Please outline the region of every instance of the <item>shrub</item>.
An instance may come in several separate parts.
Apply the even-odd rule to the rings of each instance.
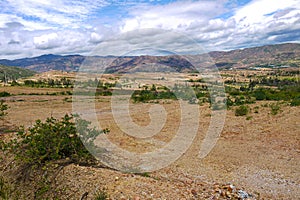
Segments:
[[[293,99],[290,104],[290,106],[300,106],[300,97]]]
[[[233,106],[234,104],[234,103],[229,96],[228,98],[227,96],[226,103],[227,107]]]
[[[259,112],[258,109],[259,111],[259,106],[255,106],[254,109],[254,113],[259,113]]]
[[[260,101],[261,100],[265,100],[266,99],[266,95],[264,91],[263,90],[259,90],[254,92],[254,97],[257,98],[255,99]]]
[[[150,177],[150,176],[149,172],[145,172],[138,174],[142,176],[145,177]]]
[[[13,80],[11,84],[11,86],[20,86],[20,84],[14,80]]]
[[[105,200],[109,198],[107,193],[104,191],[99,191],[96,195],[95,200]]]
[[[243,116],[248,114],[249,112],[249,107],[244,105],[239,106],[238,108],[236,108],[235,112],[235,116]]]
[[[171,91],[167,90],[168,91],[158,91],[148,90],[144,89],[146,90],[138,90],[134,91],[131,98],[132,98],[134,102],[148,102],[152,100],[165,99],[176,99],[176,98],[175,94]]]
[[[1,118],[7,114],[5,111],[8,109],[8,105],[3,102],[5,101],[1,100],[0,103],[0,118]]]
[[[247,115],[246,120],[250,120],[254,118],[252,116],[248,116]]]
[[[280,111],[280,106],[277,102],[276,104],[272,103],[274,104],[270,104],[271,112],[272,115],[274,115],[278,114],[281,110]]]
[[[5,91],[1,92],[0,93],[0,97],[6,97],[11,96],[11,94]]]
[[[12,193],[11,189],[5,181],[3,177],[1,175],[0,180],[0,199],[6,200],[10,199],[11,193]]]
[[[240,95],[240,92],[237,88],[231,87],[226,86],[225,89],[226,93],[227,93],[231,96],[235,96]]]
[[[41,166],[47,163],[47,162],[62,159],[69,158],[72,163],[90,163],[95,161],[95,159],[84,146],[84,143],[88,143],[92,145],[95,138],[100,134],[110,132],[107,129],[99,131],[94,128],[89,128],[90,122],[82,119],[77,116],[70,115],[65,115],[60,121],[52,117],[49,118],[44,122],[37,120],[34,126],[26,131],[22,129],[17,133],[17,138],[8,143],[3,146],[5,150],[12,150],[12,152],[16,154],[16,159],[28,164]],[[75,124],[77,124],[77,130]]]

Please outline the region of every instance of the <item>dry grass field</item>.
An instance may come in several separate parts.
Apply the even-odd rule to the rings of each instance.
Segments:
[[[248,199],[298,199],[300,195],[300,122],[300,108],[287,105],[283,103],[278,114],[272,115],[269,107],[263,106],[273,101],[259,101],[249,105],[251,109],[249,116],[235,116],[234,107],[226,111],[226,118],[224,127],[213,149],[205,158],[201,159],[198,156],[202,142],[207,132],[212,113],[207,102],[198,106],[200,113],[198,131],[193,143],[186,153],[175,162],[163,169],[144,175],[129,174],[103,168],[96,168],[88,166],[69,165],[60,170],[51,184],[51,188],[45,193],[51,199],[80,199],[84,193],[88,192],[87,199],[94,199],[98,190],[104,189],[112,199],[239,199],[232,190],[225,187],[234,185],[236,190],[240,189],[252,195]],[[14,95],[3,98],[9,107],[8,114],[4,119],[12,125],[30,127],[38,119],[45,120],[49,115],[59,119],[67,113],[72,113],[72,95],[44,95],[48,93],[54,93],[73,90],[69,88],[34,88],[19,86],[11,87],[0,87],[0,92],[5,91]],[[154,148],[158,148],[169,142],[173,137],[180,124],[180,108],[178,102],[174,100],[161,100],[158,104],[164,107],[167,114],[167,120],[160,133],[154,136],[152,140],[138,140],[123,133],[114,119],[111,110],[111,97],[97,96],[95,100],[96,104],[96,111],[101,127],[110,129],[108,137],[113,143],[128,151],[137,152],[145,152],[150,151]],[[140,126],[147,126],[150,122],[149,109],[158,103],[136,103],[130,102],[130,114],[133,121]],[[13,178],[9,175],[13,170],[8,167],[11,159],[5,158],[1,162],[1,174]],[[29,199],[34,199],[34,192],[28,184],[18,190]],[[1,138],[10,137],[11,133],[1,135]]]

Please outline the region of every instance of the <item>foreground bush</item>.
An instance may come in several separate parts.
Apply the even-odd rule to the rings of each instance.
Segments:
[[[26,131],[22,129],[17,133],[17,138],[6,144],[2,145],[3,149],[12,151],[16,155],[16,159],[21,161],[24,163],[34,165],[42,165],[50,161],[68,158],[72,163],[89,163],[95,161],[95,158],[86,149],[83,143],[89,141],[89,145],[92,145],[96,137],[100,134],[109,132],[106,130],[99,131],[94,128],[89,128],[90,122],[74,116],[65,115],[60,121],[52,117],[49,118],[44,122],[37,120],[34,126]],[[76,129],[76,125],[80,126]]]
[[[249,107],[244,105],[239,106],[238,108],[236,108],[235,112],[235,116],[243,116],[248,114],[249,112]]]

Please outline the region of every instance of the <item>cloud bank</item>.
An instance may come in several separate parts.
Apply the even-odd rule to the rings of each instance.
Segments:
[[[206,0],[200,1],[177,1],[165,0],[151,1],[141,0],[137,1],[129,0],[118,1],[98,0],[76,0],[72,1],[62,0],[5,0],[0,2],[1,9],[0,16],[0,58],[11,59],[36,56],[49,53],[58,54],[81,54],[86,55],[98,53],[102,55],[121,55],[125,49],[133,50],[142,46],[149,46],[156,48],[175,51],[184,54],[192,54],[199,53],[199,46],[207,51],[218,50],[227,50],[269,44],[288,42],[300,42],[300,4],[298,0],[256,0],[232,1],[220,0],[210,1]],[[169,34],[172,32],[179,33],[194,40],[193,44],[175,34]]]

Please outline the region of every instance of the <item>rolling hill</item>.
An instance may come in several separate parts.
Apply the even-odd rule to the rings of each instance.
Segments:
[[[0,80],[4,82],[10,80],[15,80],[19,78],[23,78],[31,76],[35,74],[36,74],[36,72],[31,70],[19,68],[20,67],[12,67],[8,66],[0,65]]]
[[[185,57],[177,55],[163,56],[126,56],[120,57],[108,56],[104,57],[98,56],[91,56],[87,57],[79,55],[69,55],[65,56],[49,54],[31,58],[25,58],[13,60],[8,60],[4,59],[0,60],[0,64],[10,66],[15,66],[40,72],[43,72],[52,70],[73,71],[77,71],[83,64],[92,66],[96,70],[100,67],[105,68],[106,72],[113,73],[124,73],[130,71],[163,71],[167,70],[181,72],[195,71],[194,65],[201,67],[209,67],[216,66],[219,68],[244,68],[260,66],[275,65],[273,66],[287,65],[293,67],[300,67],[300,44],[294,43],[286,43],[284,44],[270,45],[251,48],[241,49],[229,51],[219,51],[209,52],[208,54],[194,55],[190,55]]]

